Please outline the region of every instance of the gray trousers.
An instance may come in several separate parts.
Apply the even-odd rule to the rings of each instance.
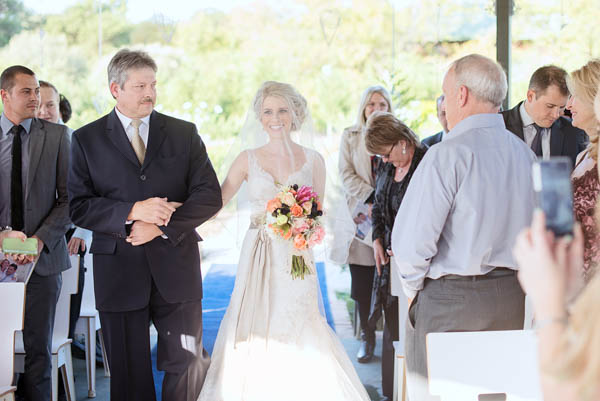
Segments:
[[[51,401],[51,366],[52,340],[56,308],[62,284],[62,278],[61,273],[52,274],[47,276],[38,275],[34,270],[26,286],[25,309],[23,335],[25,354],[24,374],[19,375],[17,394],[28,401]]]
[[[504,330],[517,330],[523,328],[525,295],[518,282],[515,272],[503,270],[495,270],[484,276],[457,277],[453,275],[434,280],[426,278],[423,289],[417,294],[410,306],[406,326],[405,348],[407,369],[407,388],[409,401],[439,400],[439,397],[430,395],[428,389],[426,342],[426,334],[433,332],[481,331]]]

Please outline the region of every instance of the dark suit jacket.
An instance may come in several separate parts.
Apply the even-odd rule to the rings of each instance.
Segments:
[[[443,133],[443,131],[441,131],[436,134],[430,136],[422,140],[421,143],[427,145],[427,147],[430,147],[442,141]]]
[[[27,190],[25,199],[24,232],[29,236],[36,235],[43,241],[44,246],[35,268],[35,272],[42,276],[59,273],[71,267],[64,235],[71,225],[68,212],[67,177],[69,165],[70,142],[68,136],[66,126],[34,118],[31,125],[29,151],[30,158],[27,182]]]
[[[193,124],[164,115],[154,111],[150,118],[148,143],[144,164],[140,165],[115,110],[111,113],[75,131],[73,135],[72,160],[68,185],[71,218],[76,225],[93,231],[93,239],[90,251],[94,256],[94,274],[97,310],[108,312],[137,310],[148,305],[152,279],[163,298],[171,304],[202,299],[202,282],[198,243],[201,239],[194,230],[218,211],[222,205],[220,186],[204,145]],[[127,235],[125,222],[134,203],[151,197],[163,197],[183,203],[172,216],[168,226],[160,227],[169,239],[158,237],[146,244],[134,247],[125,241]]]
[[[589,143],[589,139],[587,135],[583,130],[573,127],[570,120],[565,117],[559,117],[551,127],[550,148],[550,152],[551,156],[567,156],[571,158],[573,168],[578,153],[585,149]],[[521,101],[518,105],[511,109],[500,112],[503,116],[507,129],[515,134],[524,140],[523,123],[519,109],[522,103]]]

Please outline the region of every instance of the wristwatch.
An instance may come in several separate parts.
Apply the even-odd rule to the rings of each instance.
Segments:
[[[0,231],[4,232],[2,231],[12,231],[12,227],[10,226],[3,226],[0,230]]]

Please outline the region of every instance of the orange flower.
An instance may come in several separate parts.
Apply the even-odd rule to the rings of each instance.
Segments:
[[[267,203],[267,211],[270,213],[272,213],[277,209],[283,206],[282,205],[281,201],[277,198],[275,198],[270,200]]]
[[[283,239],[288,240],[290,239],[292,235],[292,230],[290,229],[292,228],[288,229],[288,231],[284,233],[282,229],[282,235]]]
[[[296,217],[299,217],[303,215],[303,208],[297,204],[294,204],[290,209],[292,215]]]
[[[295,248],[301,250],[305,248],[307,244],[307,243],[303,235],[301,234],[297,234],[294,238],[293,243]]]

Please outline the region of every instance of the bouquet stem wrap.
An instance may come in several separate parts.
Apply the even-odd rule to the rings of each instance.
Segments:
[[[291,263],[291,274],[293,279],[299,278],[304,280],[304,276],[307,275],[315,274],[316,270],[315,268],[313,259],[306,250],[302,251],[294,250],[292,254]]]

